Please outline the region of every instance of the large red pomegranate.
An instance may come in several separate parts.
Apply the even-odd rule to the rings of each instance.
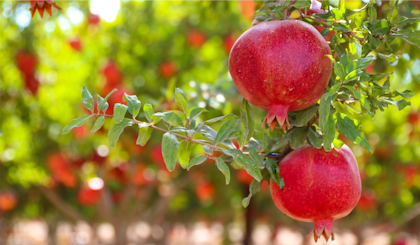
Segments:
[[[277,121],[282,126],[285,120],[288,124],[287,112],[305,109],[313,105],[319,100],[327,86],[332,70],[332,61],[325,55],[331,55],[330,47],[320,33],[311,25],[299,20],[278,20],[259,24],[252,27],[241,35],[232,48],[229,60],[229,69],[233,80],[237,88],[246,100],[258,107],[269,110],[263,124],[267,123],[273,130]]]
[[[347,216],[357,204],[361,195],[361,182],[357,163],[355,157],[348,146],[344,145],[339,149],[335,148],[329,152],[309,145],[305,145],[293,151],[282,160],[279,165],[279,176],[283,177],[285,185],[284,190],[280,190],[279,186],[272,180],[270,187],[273,200],[277,207],[285,214],[294,219],[301,221],[314,223],[314,230],[310,235],[314,232],[315,242],[323,235],[327,241],[331,236],[334,241],[333,227],[332,229],[333,220]]]

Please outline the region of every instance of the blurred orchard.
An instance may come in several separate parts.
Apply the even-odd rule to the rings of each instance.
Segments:
[[[155,111],[177,109],[173,93],[175,87],[181,87],[192,105],[206,108],[209,112],[201,116],[203,120],[231,113],[238,114],[242,99],[228,74],[228,57],[235,40],[250,27],[257,4],[251,1],[163,1],[92,0],[88,1],[56,1],[61,10],[52,7],[52,17],[46,11],[42,19],[37,11],[31,19],[31,3],[20,1],[0,1],[0,101],[0,244],[198,244],[314,244],[306,237],[313,224],[296,222],[280,212],[273,203],[265,180],[259,194],[253,198],[248,208],[243,208],[241,203],[253,178],[244,171],[231,168],[231,183],[226,185],[224,176],[211,160],[188,171],[179,168],[169,173],[164,164],[160,144],[163,133],[155,131],[144,148],[136,144],[138,131],[129,128],[122,134],[116,147],[109,148],[107,132],[109,121],[96,134],[90,134],[93,121],[75,129],[68,135],[61,135],[62,128],[72,119],[87,113],[81,101],[81,90],[84,84],[94,94],[105,96],[115,87],[119,90],[110,97],[107,113],[111,114],[115,103],[122,103],[123,93],[138,95],[139,100],[153,104]],[[362,197],[354,211],[347,218],[336,221],[336,240],[332,244],[412,245],[420,244],[420,95],[410,99],[412,106],[400,111],[395,107],[386,108],[384,113],[378,113],[373,120],[368,116],[360,116],[364,131],[374,150],[373,154],[341,136],[341,140],[350,146],[357,158],[363,183]],[[391,72],[392,89],[420,91],[420,48],[396,41],[392,44],[400,58],[396,61],[376,60],[368,68],[368,72]],[[399,12],[408,17],[420,17],[419,2],[401,1]],[[375,5],[379,17],[388,13],[395,2],[377,1]],[[356,0],[345,3],[350,10],[360,8],[364,3]],[[255,122],[262,122],[264,112],[253,107]],[[192,155],[202,154],[202,148],[194,148]],[[420,30],[419,22],[412,28]]]

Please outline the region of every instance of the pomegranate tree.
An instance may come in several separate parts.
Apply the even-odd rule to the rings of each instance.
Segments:
[[[258,107],[268,110],[263,126],[266,122],[273,130],[277,122],[281,127],[286,120],[289,127],[288,112],[301,110],[312,106],[320,99],[326,88],[331,75],[332,67],[332,61],[325,55],[332,55],[329,45],[317,30],[309,24],[298,20],[282,20],[262,23],[251,28],[241,35],[232,48],[229,59],[229,70],[236,87],[246,100]]]
[[[333,220],[342,218],[348,215],[358,203],[361,195],[361,181],[357,163],[355,157],[350,149],[347,145],[343,145],[340,149],[334,149],[328,153],[323,149],[318,149],[309,145],[305,145],[289,153],[279,164],[279,175],[284,179],[285,185],[284,190],[280,190],[280,187],[273,181],[271,181],[271,194],[274,202],[281,211],[290,217],[297,220],[307,222],[313,222],[315,227],[313,231],[315,242],[323,235],[327,241],[331,237],[334,241],[334,236],[332,224]]]

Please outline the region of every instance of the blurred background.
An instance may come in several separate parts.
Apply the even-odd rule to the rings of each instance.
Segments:
[[[185,90],[190,104],[206,108],[210,111],[202,115],[203,119],[237,112],[242,99],[228,75],[228,54],[235,40],[250,26],[256,6],[253,1],[162,1],[92,0],[87,1],[56,1],[62,10],[53,9],[53,16],[36,14],[31,19],[30,2],[0,1],[0,104],[0,244],[16,245],[73,244],[279,244],[283,245],[314,244],[313,239],[305,239],[314,225],[295,221],[282,214],[274,205],[265,182],[260,193],[254,197],[246,210],[240,203],[248,193],[248,187],[252,179],[245,171],[231,168],[232,180],[228,186],[212,160],[188,171],[178,168],[170,174],[164,165],[160,145],[162,134],[155,131],[145,147],[136,145],[137,130],[126,129],[115,148],[109,148],[107,133],[109,121],[105,122],[104,129],[90,135],[93,120],[66,135],[61,135],[62,128],[72,119],[87,113],[80,99],[83,84],[94,94],[104,96],[114,88],[120,89],[110,97],[108,114],[112,114],[113,103],[122,103],[122,93],[136,94],[143,103],[151,103],[157,111],[177,109],[173,94],[175,86]],[[419,118],[420,96],[416,95],[411,100],[412,106],[400,111],[394,106],[373,117],[361,117],[363,129],[375,150],[374,155],[341,137],[352,149],[357,158],[363,183],[363,193],[359,204],[349,216],[334,222],[336,240],[330,244],[420,245],[420,123]],[[370,73],[394,72],[390,80],[394,90],[410,89],[418,93],[420,89],[420,48],[397,41],[393,45],[400,59],[390,64],[381,59],[367,68]],[[419,2],[401,1],[400,14],[409,17],[420,17]],[[394,2],[377,2],[378,15],[386,15]],[[252,107],[257,125],[263,120],[263,111]],[[347,1],[347,7],[353,9],[362,7],[362,1]],[[420,31],[420,23],[412,27]],[[200,154],[201,146],[194,153]]]

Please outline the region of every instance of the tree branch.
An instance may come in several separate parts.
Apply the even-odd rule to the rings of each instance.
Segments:
[[[70,206],[62,199],[52,190],[43,186],[37,186],[36,188],[46,197],[51,204],[52,204],[66,216],[70,219],[76,222],[79,221],[84,221],[88,223],[82,215]]]

